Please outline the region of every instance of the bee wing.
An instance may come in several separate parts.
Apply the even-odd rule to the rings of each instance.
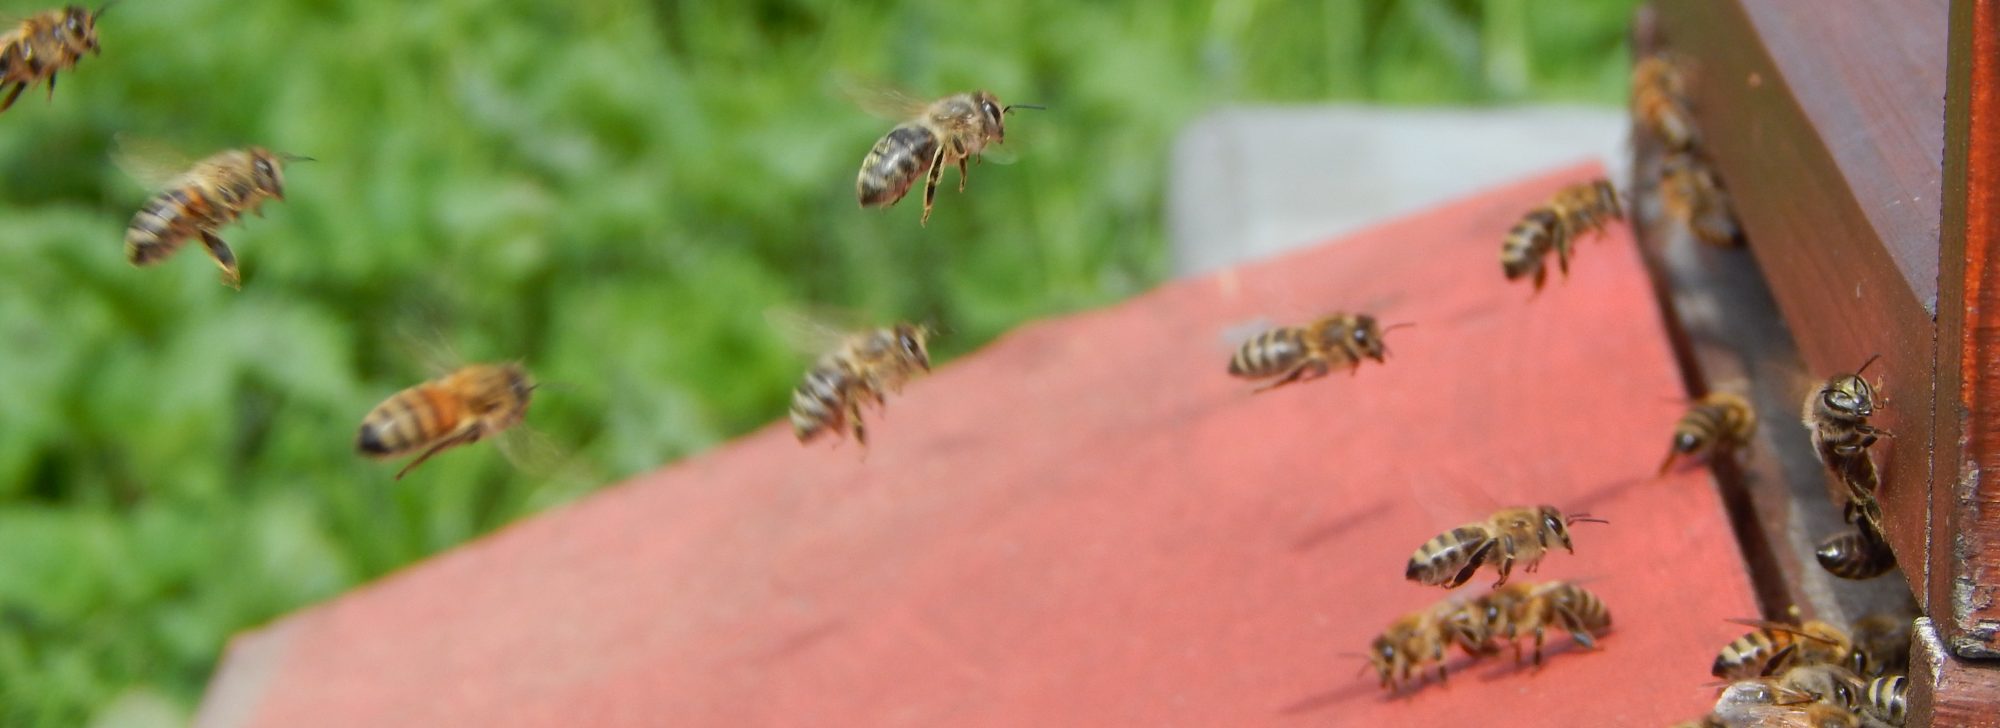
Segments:
[[[1828,644],[1835,644],[1834,642],[1825,638],[1805,632],[1799,625],[1749,618],[1733,618],[1726,620],[1732,623],[1759,629],[1765,629],[1784,632],[1800,637]]]
[[[1254,318],[1232,324],[1224,328],[1218,335],[1216,346],[1221,351],[1232,354],[1261,333],[1277,327],[1273,321],[1263,315]]]
[[[834,78],[841,96],[868,113],[886,120],[899,122],[908,121],[921,115],[932,102],[885,83],[861,80],[841,73]]]
[[[113,159],[117,166],[148,189],[161,189],[172,185],[194,167],[195,160],[177,148],[160,140],[121,133],[114,136]]]
[[[847,314],[780,306],[767,308],[764,314],[766,321],[786,344],[799,353],[819,356],[840,347],[862,327],[858,325],[846,325],[851,319]]]

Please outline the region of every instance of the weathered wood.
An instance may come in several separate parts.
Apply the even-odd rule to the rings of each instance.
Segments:
[[[2000,728],[2000,711],[1995,711],[1995,702],[2000,699],[2000,665],[1990,661],[1969,661],[1952,656],[1940,638],[1932,619],[1919,619],[1913,634],[1908,694],[1908,726],[1933,726],[1955,728]]]

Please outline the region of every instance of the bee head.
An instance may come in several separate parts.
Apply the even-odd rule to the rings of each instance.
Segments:
[[[1701,444],[1700,438],[1692,432],[1678,432],[1674,435],[1672,447],[1676,452],[1685,454],[1694,452]]]
[[[1828,381],[1820,393],[1820,406],[1835,415],[1850,419],[1866,418],[1873,414],[1873,388],[1866,380],[1856,375],[1841,375]]]
[[[281,159],[266,149],[259,147],[250,149],[253,180],[257,187],[267,192],[280,201],[285,199]]]
[[[926,341],[930,332],[926,327],[901,322],[894,328],[895,342],[899,355],[915,363],[925,371],[930,371],[930,361],[926,345]]]
[[[95,30],[95,19],[111,6],[108,4],[94,13],[80,6],[68,6],[64,10],[59,30],[67,45],[79,51],[90,51],[101,55]]]
[[[1004,142],[1004,117],[1007,110],[991,92],[980,90],[973,93],[973,100],[981,122],[986,131],[985,136],[996,142]]]
[[[1366,356],[1378,362],[1386,362],[1386,347],[1382,328],[1374,317],[1364,314],[1355,316],[1355,324],[1347,335],[1351,338],[1351,343]]]

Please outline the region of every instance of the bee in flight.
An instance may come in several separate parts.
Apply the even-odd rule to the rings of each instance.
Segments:
[[[1668,155],[1662,163],[1660,199],[1667,216],[1677,221],[1703,242],[1719,246],[1732,246],[1741,243],[1741,230],[1729,199],[1709,165],[1690,152],[1681,152]]]
[[[862,162],[856,185],[858,201],[863,208],[890,206],[901,200],[918,177],[925,177],[924,208],[919,224],[927,224],[943,168],[955,163],[959,170],[959,190],[963,192],[967,174],[967,159],[978,159],[989,144],[1004,144],[1006,114],[1017,109],[1044,109],[1034,105],[1002,105],[994,94],[981,89],[926,102],[891,93],[871,106],[884,113],[905,120],[876,142]]]
[[[1535,572],[1542,558],[1552,546],[1559,545],[1574,554],[1569,525],[1580,522],[1606,523],[1581,513],[1566,516],[1553,506],[1543,505],[1532,507],[1517,507],[1500,510],[1484,521],[1463,525],[1434,537],[1417,549],[1407,564],[1405,578],[1427,585],[1455,588],[1465,583],[1485,564],[1494,564],[1498,573],[1495,588],[1505,585],[1515,563],[1523,562],[1525,571]]]
[[[396,393],[366,414],[356,438],[356,450],[363,455],[379,459],[397,457],[421,450],[421,454],[395,475],[398,480],[429,458],[452,447],[474,443],[506,430],[522,421],[535,385],[524,367],[513,363],[471,365]]]
[[[75,66],[85,53],[102,56],[94,22],[110,7],[108,3],[94,13],[76,5],[45,11],[28,18],[0,37],[0,91],[5,93],[4,99],[0,99],[0,113],[10,108],[27,87],[45,80],[52,99],[59,73]]]
[[[1559,269],[1566,277],[1568,270],[1568,261],[1575,241],[1586,232],[1602,233],[1611,220],[1623,220],[1623,209],[1616,190],[1608,180],[1599,180],[1571,185],[1560,190],[1545,203],[1529,211],[1509,232],[1503,242],[1500,258],[1505,276],[1512,281],[1531,275],[1537,292],[1543,287],[1546,277],[1545,259],[1551,251],[1556,253]]]
[[[1719,678],[1739,680],[1780,673],[1795,666],[1816,664],[1851,666],[1855,664],[1854,644],[1850,634],[1835,625],[1818,620],[1805,620],[1799,626],[1759,620],[1730,620],[1736,623],[1758,628],[1725,646],[1712,664],[1711,674]]]
[[[1686,150],[1694,145],[1696,135],[1694,122],[1688,108],[1685,76],[1673,62],[1663,56],[1653,55],[1634,64],[1631,78],[1632,98],[1632,112],[1639,125],[1671,150]]]
[[[1228,374],[1247,379],[1281,378],[1256,390],[1263,391],[1294,382],[1326,375],[1332,366],[1346,366],[1357,373],[1363,359],[1386,362],[1385,331],[1414,324],[1398,324],[1382,328],[1374,317],[1364,314],[1335,313],[1305,326],[1278,327],[1263,331],[1241,345],[1229,362]]]
[[[1878,357],[1870,357],[1855,373],[1833,376],[1809,394],[1803,403],[1802,422],[1810,431],[1815,454],[1848,490],[1847,514],[1850,521],[1865,520],[1880,532],[1880,519],[1875,497],[1879,484],[1879,473],[1868,448],[1881,437],[1894,436],[1889,431],[1870,425],[1868,420],[1874,413],[1876,402],[1875,387],[1861,375]]]
[[[1868,520],[1862,518],[1849,530],[1830,537],[1820,543],[1815,553],[1816,559],[1825,570],[1841,579],[1864,580],[1883,575],[1896,567],[1896,560],[1893,552]]]
[[[1748,401],[1740,395],[1718,391],[1704,396],[1677,422],[1669,452],[1659,468],[1658,475],[1667,473],[1676,459],[1685,456],[1726,454],[1748,445],[1756,427],[1756,416]]]
[[[804,444],[826,432],[851,432],[857,443],[866,446],[866,433],[860,410],[863,403],[872,400],[878,408],[886,406],[886,395],[899,392],[906,381],[917,374],[931,370],[927,348],[928,328],[918,325],[901,323],[845,337],[842,343],[819,358],[793,393],[790,417],[796,436]]]
[[[239,289],[241,279],[234,253],[216,232],[248,213],[260,214],[265,199],[285,200],[283,169],[285,162],[311,160],[307,157],[274,153],[260,147],[220,152],[198,162],[182,174],[170,178],[162,190],[149,199],[132,220],[125,234],[126,255],[131,264],[142,267],[159,263],[181,248],[190,238],[199,238],[219,267],[225,284]],[[121,162],[143,179],[162,177],[159,157],[166,152],[149,150],[136,155],[127,150]]]

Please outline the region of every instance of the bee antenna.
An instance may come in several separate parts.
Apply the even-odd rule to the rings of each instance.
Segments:
[[[1879,359],[1881,354],[1877,353],[1864,362],[1862,366],[1856,370],[1855,375],[1857,377],[1878,359]]]
[[[1017,109],[1047,110],[1047,106],[1024,104],[1007,105],[1003,110],[1003,114],[1012,112]]]
[[[319,161],[313,157],[289,153],[283,153],[279,155],[281,159],[287,162],[308,162]]]
[[[1383,327],[1382,332],[1385,334],[1390,331],[1400,328],[1406,328],[1413,327],[1417,325],[1415,322],[1398,322],[1400,323],[1393,324]]]
[[[1609,524],[1608,520],[1592,517],[1587,513],[1578,513],[1569,515],[1566,519],[1566,524],[1572,524],[1582,522]]]

